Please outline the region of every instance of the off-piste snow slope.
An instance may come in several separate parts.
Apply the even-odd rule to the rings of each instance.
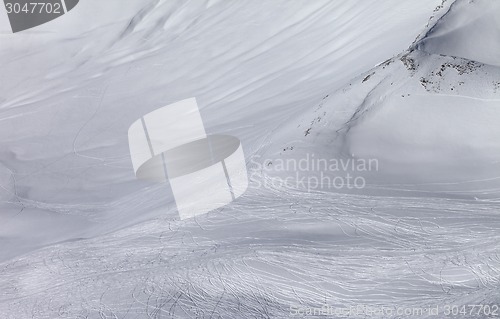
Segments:
[[[289,126],[295,126],[299,139],[291,144],[306,145],[322,143],[323,156],[337,156],[341,155],[379,159],[379,169],[371,179],[375,181],[371,191],[384,193],[384,189],[416,195],[425,193],[426,195],[482,199],[500,199],[500,151],[499,144],[500,128],[497,124],[500,119],[500,57],[498,48],[500,36],[500,2],[475,0],[471,1],[457,1],[443,9],[444,16],[436,15],[432,17],[428,27],[407,50],[359,76],[341,90],[327,96],[310,112]]]
[[[500,8],[493,0],[422,1],[197,1],[83,1],[72,13],[31,31],[14,35],[1,33],[0,140],[1,215],[0,314],[5,318],[291,318],[301,310],[326,307],[332,311],[357,305],[372,313],[371,318],[400,318],[388,309],[414,309],[409,318],[436,318],[424,309],[475,304],[499,305],[499,169],[500,71],[497,56]],[[252,181],[246,194],[225,208],[194,219],[179,221],[168,186],[136,181],[133,175],[126,135],[129,124],[154,109],[189,96],[197,96],[208,133],[227,133],[242,139]],[[279,160],[309,157],[343,160],[377,159],[377,170],[359,172],[367,181],[364,189],[291,188],[263,182],[291,173],[277,168]],[[351,318],[366,318],[362,312],[351,313]]]

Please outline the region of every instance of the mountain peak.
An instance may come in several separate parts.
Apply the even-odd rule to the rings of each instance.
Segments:
[[[417,47],[421,50],[429,53],[446,55],[464,58],[492,65],[500,66],[500,28],[500,1],[484,0],[458,0],[450,6],[450,10],[434,25],[420,42]]]

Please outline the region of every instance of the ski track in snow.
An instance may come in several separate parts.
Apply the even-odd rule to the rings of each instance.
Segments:
[[[461,304],[471,301],[494,302],[498,296],[497,290],[500,268],[500,257],[497,251],[500,221],[496,203],[439,199],[382,198],[280,189],[265,191],[252,189],[249,195],[229,208],[187,221],[160,219],[144,223],[99,238],[51,246],[4,264],[0,279],[4,282],[0,302],[2,313],[12,314],[8,318],[57,318],[132,317],[159,318],[163,317],[286,318],[290,307],[321,307],[324,303],[341,306],[370,305],[393,307],[426,307],[430,305]]]

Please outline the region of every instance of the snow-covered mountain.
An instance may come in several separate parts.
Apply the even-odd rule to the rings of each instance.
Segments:
[[[500,66],[500,57],[498,53],[500,50],[500,44],[498,40],[500,37],[500,17],[498,13],[500,9],[500,3],[497,1],[482,1],[474,0],[472,1],[456,1],[446,15],[446,19],[438,21],[419,44],[418,48],[424,51],[435,54],[440,54],[463,58],[491,65]]]
[[[165,185],[138,182],[133,175],[127,139],[127,128],[140,116],[167,104],[192,96],[197,97],[208,133],[228,133],[240,138],[248,156],[259,151],[273,131],[306,108],[310,108],[325,95],[358,74],[404,49],[420,32],[438,1],[433,0],[410,4],[390,1],[374,4],[296,1],[292,5],[287,1],[253,4],[237,1],[228,6],[227,1],[132,1],[126,3],[108,1],[97,13],[91,0],[80,3],[77,10],[38,28],[18,34],[3,34],[0,55],[2,62],[2,100],[3,124],[0,128],[2,173],[6,199],[5,241],[14,250],[4,249],[2,254],[8,257],[48,243],[94,235],[153,218],[177,215],[165,208],[173,201]]]
[[[0,68],[0,192],[2,221],[0,228],[0,314],[6,318],[288,318],[298,316],[298,309],[365,307],[378,310],[399,307],[419,309],[449,305],[499,304],[500,260],[498,256],[500,169],[500,69],[499,52],[500,8],[496,0],[416,1],[212,1],[84,1],[64,16],[30,31],[9,35],[4,12],[0,12]],[[207,132],[231,134],[242,140],[252,182],[246,194],[223,209],[189,220],[179,221],[168,185],[137,181],[134,176],[127,143],[127,128],[139,117],[166,104],[196,95]],[[287,178],[291,171],[279,169],[280,163],[312,158],[354,163],[370,158],[377,161],[376,170],[351,169],[366,181],[364,189],[260,186],[275,177]],[[398,318],[398,314],[372,313],[372,318]],[[433,318],[428,312],[406,317]],[[365,318],[360,312],[350,317]]]
[[[291,143],[304,145],[304,151],[308,152],[312,143],[327,156],[349,156],[378,159],[380,168],[371,178],[374,182],[371,191],[384,193],[383,189],[389,188],[389,193],[400,191],[415,195],[421,193],[437,193],[441,196],[463,196],[467,198],[499,199],[500,175],[498,137],[500,133],[497,123],[500,119],[500,67],[496,64],[498,38],[496,34],[500,29],[497,23],[500,10],[496,2],[486,1],[456,1],[446,10],[445,14],[433,16],[428,27],[407,50],[357,77],[343,88],[327,96],[317,106],[290,125],[298,140]],[[289,140],[288,132],[283,135],[282,140]],[[463,27],[462,21],[468,21],[467,27]],[[307,127],[309,135],[302,134]],[[480,61],[491,61],[490,65]]]

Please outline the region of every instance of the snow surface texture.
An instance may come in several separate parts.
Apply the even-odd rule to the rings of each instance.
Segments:
[[[491,0],[363,1],[86,1],[66,15],[34,30],[12,35],[6,26],[0,36],[1,81],[0,92],[0,195],[1,203],[0,246],[0,315],[4,318],[291,318],[290,307],[353,306],[416,307],[500,303],[499,213],[500,149],[499,145],[500,73],[498,61],[499,7]],[[134,177],[127,144],[127,129],[135,119],[161,106],[196,95],[208,133],[230,134],[241,138],[250,170],[254,158],[302,158],[306,153],[326,158],[376,157],[381,169],[365,173],[369,184],[362,192],[269,188],[250,187],[246,194],[226,208],[192,220],[179,221],[168,186],[138,181]],[[383,314],[373,318],[392,318]]]
[[[435,26],[427,35],[424,41],[420,43],[419,48],[430,53],[448,55],[465,58],[484,63],[500,66],[500,40],[500,1],[495,1],[472,0],[470,1],[457,1],[447,15],[446,19],[438,22]],[[462,13],[467,10],[467,14]]]

